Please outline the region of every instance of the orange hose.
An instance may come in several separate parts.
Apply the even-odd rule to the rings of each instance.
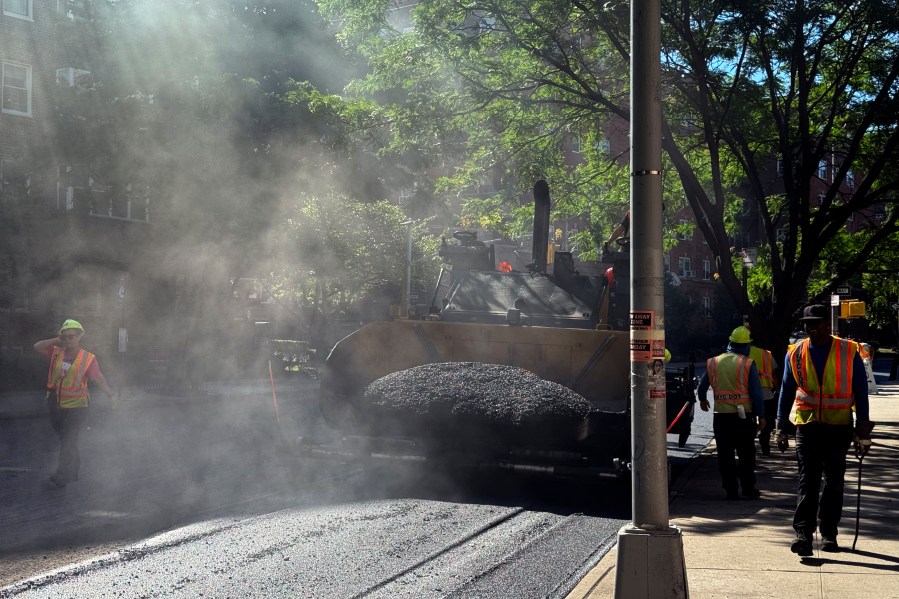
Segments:
[[[678,421],[683,414],[690,402],[688,400],[681,409],[675,418],[666,430],[666,434],[669,433],[674,426]]]

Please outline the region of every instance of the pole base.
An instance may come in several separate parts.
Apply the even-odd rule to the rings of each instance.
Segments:
[[[682,533],[678,527],[670,527],[666,530],[653,530],[637,528],[630,524],[621,528],[618,535],[617,561],[614,598],[619,599],[689,599]]]

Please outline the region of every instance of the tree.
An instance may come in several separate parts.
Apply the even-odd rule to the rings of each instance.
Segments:
[[[817,0],[798,2],[672,2],[663,0],[663,142],[666,163],[665,202],[687,201],[716,257],[718,276],[736,306],[744,305],[748,290],[743,288],[734,234],[758,222],[759,252],[766,262],[753,276],[768,272],[769,281],[756,285],[750,317],[759,340],[776,351],[784,350],[795,313],[814,291],[826,292],[852,276],[899,227],[899,211],[889,209],[855,254],[821,267],[822,258],[842,241],[847,218],[895,201],[899,109],[895,93],[899,68],[896,3],[888,1],[842,4]],[[580,214],[601,225],[612,206],[625,204],[628,178],[616,160],[621,154],[594,142],[603,136],[603,129],[628,120],[629,3],[620,0],[602,3],[543,0],[423,0],[411,11],[416,30],[405,33],[390,30],[384,1],[318,0],[326,14],[340,23],[342,40],[368,58],[371,72],[347,90],[381,101],[382,122],[391,128],[390,148],[426,147],[438,161],[456,161],[460,167],[437,183],[438,191],[470,187],[478,175],[498,170],[507,187],[486,208],[512,204],[538,175],[556,182],[556,214]],[[572,168],[564,162],[562,149],[574,135],[589,141],[584,163]],[[812,290],[807,282],[821,276],[823,284]]]
[[[843,243],[847,219],[880,205],[893,203],[899,181],[890,165],[895,159],[898,139],[895,91],[899,71],[893,7],[877,2],[846,6],[825,2],[773,3],[754,4],[705,3],[694,11],[684,5],[666,4],[668,72],[684,74],[667,82],[675,92],[670,100],[700,118],[693,134],[676,140],[669,116],[665,148],[675,165],[704,235],[720,260],[719,271],[732,298],[745,294],[727,253],[731,244],[725,224],[727,196],[734,182],[721,167],[735,162],[750,210],[757,212],[770,275],[770,295],[755,302],[751,318],[759,332],[769,328],[776,335],[768,341],[772,347],[783,348],[796,311],[812,291],[827,292],[852,276],[899,227],[899,213],[892,210],[881,224],[853,240],[860,243],[854,255],[820,264]],[[689,164],[688,147],[702,147],[711,176],[709,187]],[[772,158],[780,158],[782,180],[770,167]],[[824,284],[809,290],[809,280],[822,276]]]
[[[386,201],[361,203],[349,197],[333,193],[329,196],[308,194],[303,196],[292,217],[284,222],[276,243],[273,263],[272,286],[276,298],[296,306],[312,306],[332,328],[327,341],[328,347],[340,338],[339,331],[334,330],[340,320],[355,322],[388,318],[390,304],[400,304],[407,271],[407,217],[399,206]],[[436,273],[435,248],[413,234],[413,280],[434,281]],[[417,223],[420,232],[424,223]]]

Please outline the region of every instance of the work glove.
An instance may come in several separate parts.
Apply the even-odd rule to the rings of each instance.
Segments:
[[[781,428],[781,423],[778,419],[776,422],[776,429],[774,432],[776,445],[782,454],[789,448],[789,437],[787,433]]]
[[[777,430],[775,432],[775,438],[776,444],[781,453],[784,453],[789,447],[789,437],[787,433],[783,431]]]
[[[858,456],[865,456],[872,444],[871,437],[871,433],[875,424],[873,421],[865,421],[863,422],[857,422],[856,424],[853,442],[854,442],[856,454]]]

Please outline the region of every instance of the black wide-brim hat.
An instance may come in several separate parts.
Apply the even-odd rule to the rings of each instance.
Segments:
[[[815,322],[825,320],[831,318],[827,307],[821,304],[814,304],[805,307],[803,311],[803,315],[799,320],[802,322]]]

